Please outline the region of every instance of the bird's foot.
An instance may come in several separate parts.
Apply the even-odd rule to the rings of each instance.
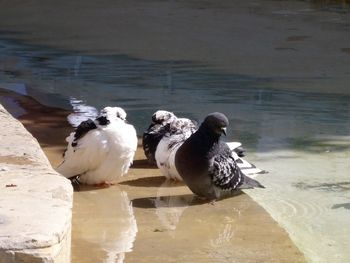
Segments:
[[[113,185],[116,185],[114,184],[116,183],[112,182],[105,181],[97,184],[92,185],[95,187],[102,188],[107,188]]]
[[[75,177],[67,178],[70,180],[73,187],[73,190],[76,191],[80,191],[80,186],[79,175],[77,176],[73,176]]]

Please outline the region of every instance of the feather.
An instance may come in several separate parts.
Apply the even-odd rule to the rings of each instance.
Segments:
[[[84,122],[79,125],[75,132],[72,132],[67,138],[68,145],[65,153],[63,162],[57,167],[57,171],[67,178],[73,177],[79,175],[79,182],[87,184],[97,184],[115,181],[117,178],[126,174],[132,162],[137,146],[137,137],[135,128],[131,125],[126,123],[120,116],[126,116],[125,112],[120,108],[105,107],[101,112],[100,116],[94,121],[89,120]]]

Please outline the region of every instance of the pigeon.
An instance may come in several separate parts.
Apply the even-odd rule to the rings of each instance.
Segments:
[[[177,118],[167,125],[166,126],[166,134],[163,136],[156,149],[155,157],[157,165],[163,175],[168,179],[172,179],[182,181],[181,177],[178,173],[175,167],[175,155],[177,150],[187,138],[189,138],[197,129],[197,123],[186,118]]]
[[[143,134],[142,143],[144,152],[149,164],[156,165],[155,153],[157,148],[158,144],[163,137],[165,135],[169,128],[167,125],[177,118],[172,112],[161,110],[157,110],[152,116],[152,122],[148,128]]]
[[[235,190],[249,188],[253,188],[257,187],[264,188],[259,182],[243,174],[237,163],[232,155],[232,151],[226,143],[219,140],[222,134],[226,135],[226,129],[229,123],[227,118],[223,113],[216,112],[208,115],[204,120],[197,131],[190,136],[178,149],[175,156],[175,166],[178,172],[192,192],[198,196],[212,201],[231,196],[235,193]]]
[[[79,183],[94,185],[112,184],[119,177],[127,173],[132,161],[137,148],[137,137],[135,128],[126,122],[126,113],[122,108],[116,107],[105,107],[94,121],[90,119],[82,122],[66,139],[68,143],[67,149],[64,154],[64,161],[57,167],[57,171],[64,176],[71,179],[77,178]]]
[[[175,117],[172,122],[165,125],[163,130],[165,133],[159,143],[156,149],[155,158],[157,166],[161,172],[167,179],[171,179],[175,180],[182,181],[182,177],[181,177],[176,169],[175,164],[175,156],[177,151],[184,141],[192,135],[198,128],[196,122],[186,118],[179,118]],[[227,144],[232,152],[232,156],[242,170],[245,175],[254,176],[265,172],[242,158],[244,151],[240,142],[229,142]]]

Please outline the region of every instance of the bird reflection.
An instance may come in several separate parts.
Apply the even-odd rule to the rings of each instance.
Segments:
[[[73,248],[73,257],[79,257],[79,250],[84,252],[95,249],[99,250],[90,254],[101,255],[104,259],[99,258],[98,262],[113,263],[117,262],[120,263],[124,261],[125,253],[132,251],[133,243],[135,240],[138,229],[131,202],[126,193],[115,186],[109,189],[105,189],[96,191],[82,191],[75,194],[75,212],[73,218],[73,237],[76,241],[76,252]]]
[[[176,181],[171,180],[167,180],[158,188],[157,195],[155,201],[156,213],[163,227],[167,230],[175,230],[178,224],[183,213],[189,206],[194,199],[194,195],[191,194],[187,195],[172,195],[174,192],[175,186],[183,185],[183,183]]]
[[[229,243],[234,236],[234,229],[232,225],[232,223],[226,223],[226,224],[221,226],[221,228],[218,233],[218,235],[216,238],[210,239],[210,241],[211,247],[216,248],[222,247],[224,243]]]
[[[238,233],[241,226],[246,224],[244,218],[244,214],[246,210],[250,207],[249,203],[243,202],[239,202],[231,203],[229,198],[226,204],[224,204],[223,208],[226,207],[226,211],[224,216],[216,219],[215,221],[215,225],[212,226],[213,231],[211,233],[210,237],[208,238],[209,256],[211,258],[216,262],[223,262],[227,261],[227,258],[232,258],[237,251],[231,249],[236,248],[236,242],[242,238],[240,233]],[[230,209],[227,211],[227,207]],[[230,213],[227,212],[230,211]]]

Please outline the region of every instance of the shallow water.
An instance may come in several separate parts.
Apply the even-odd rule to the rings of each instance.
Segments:
[[[45,27],[35,30],[38,25],[24,15],[19,22],[13,22],[8,16],[4,26],[13,27],[13,32],[3,32],[0,41],[0,87],[33,97],[43,104],[69,110],[80,104],[100,108],[106,105],[118,105],[127,109],[129,121],[135,125],[140,136],[149,123],[151,114],[156,110],[162,108],[199,121],[209,112],[222,111],[230,118],[230,129],[227,139],[242,141],[247,151],[247,159],[270,172],[258,178],[267,189],[246,191],[250,196],[266,209],[279,224],[285,228],[295,243],[310,262],[350,262],[347,245],[350,241],[349,213],[350,199],[350,54],[350,21],[349,6],[345,3],[322,1],[301,2],[295,1],[265,1],[248,4],[234,2],[238,6],[193,2],[188,5],[182,2],[160,4],[154,0],[166,13],[173,7],[178,11],[162,24],[152,15],[156,7],[139,3],[139,11],[123,7],[126,16],[139,12],[147,28],[142,29],[150,35],[133,36],[126,45],[110,32],[95,31],[85,34],[82,17],[78,17],[73,29],[56,27],[62,39],[50,35]],[[178,225],[192,226],[187,219],[180,219],[183,213],[191,216],[199,211],[197,206],[187,209],[191,197],[182,192],[182,197],[168,199],[170,194],[154,193],[169,189],[159,183],[149,194],[153,202],[138,196],[131,197],[140,214],[152,203],[152,216],[156,216],[163,227],[152,226],[150,231],[163,233],[161,240],[165,242],[164,229],[173,237],[178,235],[183,238]],[[126,215],[123,224],[114,221],[118,226],[115,231],[123,232],[124,224],[130,224],[129,243],[133,243],[138,229],[128,203],[130,199],[123,185],[111,193],[111,204]],[[97,241],[108,245],[97,251],[114,251],[110,258],[123,257],[131,248],[132,244],[121,249],[117,239],[111,243],[91,239],[96,234],[92,231],[82,238],[92,249]],[[231,247],[234,224],[223,224],[217,234],[218,241],[209,234],[203,238],[213,246],[226,240]],[[226,200],[219,204],[217,221],[232,220],[224,216],[228,204]],[[222,247],[223,252],[212,256],[218,261],[230,256],[229,248]],[[94,190],[81,193],[76,201],[93,198]],[[23,14],[34,12],[34,6],[16,7]],[[196,39],[185,43],[180,41],[182,32],[187,39],[192,32]],[[107,200],[96,200],[97,206],[108,211]],[[141,241],[136,238],[135,245],[142,248],[141,240],[149,241],[147,234],[140,234]],[[106,218],[95,217],[91,224],[104,225]],[[191,29],[173,26],[174,21],[181,25],[186,22],[195,27]],[[24,113],[9,99],[8,106],[18,110],[15,114],[19,116]],[[139,24],[134,28],[134,17],[129,24],[131,32],[139,32]],[[69,29],[77,34],[76,43],[68,38]],[[154,209],[163,202],[170,206],[163,209]],[[101,44],[98,39],[106,36],[106,43]],[[137,258],[137,253],[130,253],[131,260]],[[160,31],[153,36],[149,28]],[[127,38],[128,34],[120,29],[120,34]],[[200,236],[200,229],[192,231]],[[209,17],[211,22],[205,22],[204,17]],[[194,15],[193,22],[187,14]],[[83,227],[78,220],[73,223]],[[144,40],[145,46],[137,45]],[[199,251],[195,258],[201,259]],[[203,215],[211,214],[208,209]],[[102,20],[97,26],[104,25]]]

